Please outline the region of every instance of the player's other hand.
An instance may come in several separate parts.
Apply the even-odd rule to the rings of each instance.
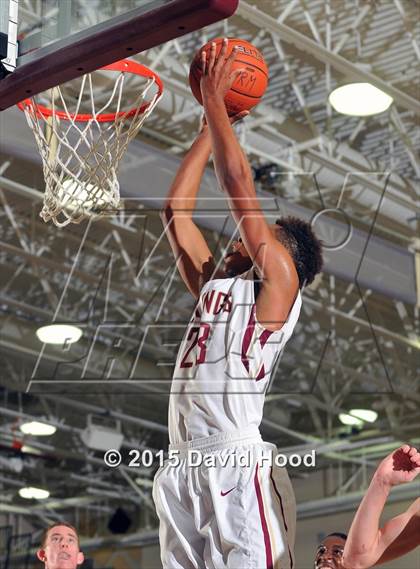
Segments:
[[[230,123],[233,124],[243,119],[251,113],[249,112],[251,111],[245,110],[231,116],[229,116]],[[208,126],[205,114],[203,113],[201,117],[200,124],[200,128],[199,132],[203,132],[204,130],[208,128]]]
[[[201,68],[202,74],[200,82],[201,91],[204,103],[210,98],[219,98],[223,101],[227,92],[244,69],[238,69],[231,71],[232,65],[236,56],[236,45],[232,50],[229,56],[226,57],[228,46],[228,39],[225,38],[218,56],[216,58],[216,43],[212,42],[209,54],[208,55],[204,49],[201,53]]]
[[[392,486],[404,483],[411,482],[420,472],[420,454],[415,447],[404,445],[387,456],[380,464],[375,473],[375,479],[382,484],[388,486]]]

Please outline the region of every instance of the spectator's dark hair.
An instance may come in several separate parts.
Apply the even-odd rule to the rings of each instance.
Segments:
[[[332,537],[336,536],[339,537],[345,541],[347,540],[347,534],[339,532],[335,532],[328,534],[324,539],[324,540],[328,538],[328,537]]]
[[[43,548],[45,548],[48,535],[51,530],[57,527],[62,526],[66,527],[74,531],[75,535],[76,534],[78,545],[80,548],[80,543],[78,533],[75,527],[70,524],[67,522],[59,522],[61,521],[54,523],[47,528],[44,532],[42,537],[41,546]]]
[[[280,229],[279,234],[279,241],[287,248],[293,259],[298,275],[300,288],[310,284],[318,273],[321,272],[323,266],[322,249],[321,241],[316,237],[310,223],[297,217],[289,216],[275,220]]]

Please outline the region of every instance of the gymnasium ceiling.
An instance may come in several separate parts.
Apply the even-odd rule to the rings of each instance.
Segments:
[[[346,490],[359,490],[366,469],[402,441],[419,442],[419,319],[414,278],[414,236],[418,235],[419,65],[419,2],[411,1],[277,1],[241,2],[235,17],[134,57],[159,72],[167,92],[138,137],[136,150],[146,143],[154,149],[140,155],[131,150],[120,172],[124,196],[153,196],[153,208],[147,201],[125,202],[130,211],[108,220],[61,229],[38,219],[44,181],[34,143],[20,113],[13,108],[0,115],[2,138],[0,171],[1,403],[0,483],[3,487],[0,511],[27,513],[35,527],[69,509],[99,519],[123,499],[127,507],[148,509],[150,472],[112,471],[102,466],[101,453],[87,449],[79,437],[89,412],[111,423],[121,420],[125,448],[166,448],[167,381],[176,341],[189,318],[193,304],[173,269],[172,259],[156,209],[181,155],[192,141],[199,122],[200,109],[191,96],[187,82],[189,61],[201,44],[215,36],[245,37],[259,47],[268,63],[271,77],[267,95],[240,129],[240,137],[255,170],[258,192],[283,207],[302,208],[308,214],[341,205],[357,233],[382,248],[380,253],[359,248],[360,258],[371,255],[375,263],[360,285],[357,275],[336,271],[343,250],[328,252],[328,270],[306,292],[302,318],[277,370],[266,405],[263,433],[268,439],[289,450],[319,448],[318,469],[355,477]],[[350,80],[391,86],[395,102],[390,111],[366,119],[337,115],[327,103],[327,94],[337,85]],[[54,315],[83,323],[84,339],[66,352],[49,349],[42,353],[33,331],[42,323],[50,322]],[[33,449],[23,455],[13,449],[22,415],[44,417],[58,425],[58,432],[49,440],[24,439]],[[338,422],[338,413],[356,407],[373,408],[380,414],[377,422],[352,435]],[[55,503],[30,507],[15,494],[21,479],[33,486],[48,486]],[[217,256],[221,254],[230,236],[202,218],[203,230]],[[393,270],[395,296],[384,290],[381,270]],[[134,383],[121,381],[131,371],[140,343],[142,350]],[[338,212],[331,214],[323,236],[328,242],[334,223],[343,221]],[[202,194],[210,198],[218,190],[211,171]],[[25,11],[36,14],[36,1],[22,0]],[[408,272],[410,268],[409,294],[402,293]],[[296,481],[308,474],[299,470],[292,473]],[[323,500],[321,484],[313,497]],[[334,495],[334,485],[326,486],[326,495]],[[151,520],[146,513],[141,519],[141,527]],[[145,174],[150,162],[155,174]],[[82,255],[76,255],[84,235]]]

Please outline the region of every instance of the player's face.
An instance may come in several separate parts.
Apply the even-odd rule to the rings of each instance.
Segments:
[[[71,528],[64,526],[56,526],[49,531],[44,548],[38,551],[38,558],[45,563],[45,569],[74,569],[83,562],[84,558],[82,553],[79,550],[78,539],[76,534]]]
[[[239,238],[232,242],[231,249],[224,257],[224,268],[227,275],[232,276],[240,274],[250,269],[253,264],[250,256],[241,238]],[[275,238],[278,238],[278,225],[274,224],[275,225],[269,225],[270,230]]]
[[[252,267],[252,261],[243,243],[241,238],[232,242],[231,248],[225,256],[224,259],[224,269],[227,275],[231,277],[235,276],[244,272],[248,270]]]
[[[342,561],[345,543],[344,539],[338,536],[330,536],[323,541],[318,548],[316,555],[314,567],[316,569],[343,569]]]

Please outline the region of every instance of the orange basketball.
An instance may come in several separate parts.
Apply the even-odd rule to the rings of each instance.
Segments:
[[[233,115],[245,110],[249,110],[259,103],[267,87],[268,81],[268,69],[263,57],[256,47],[247,41],[235,38],[228,38],[227,56],[229,56],[234,46],[238,47],[237,54],[232,66],[232,71],[239,68],[244,68],[243,73],[237,78],[225,97],[225,103],[229,115]],[[204,45],[195,55],[190,68],[189,80],[192,92],[199,103],[202,104],[202,98],[200,89],[201,69],[201,53],[204,49],[209,57],[211,45],[213,41],[216,43],[216,58],[222,47],[223,38],[217,38]]]

